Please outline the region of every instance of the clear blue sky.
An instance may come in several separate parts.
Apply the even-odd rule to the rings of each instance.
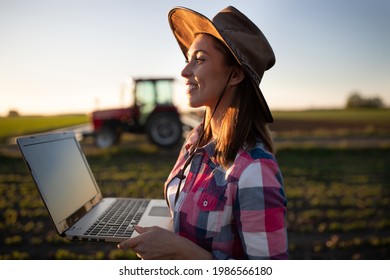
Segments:
[[[184,59],[168,25],[167,14],[173,6],[184,6],[196,10],[211,18],[224,7],[232,5],[239,9],[257,24],[269,40],[275,51],[277,60],[276,65],[265,74],[261,86],[271,109],[299,109],[333,107],[342,107],[351,91],[357,90],[367,97],[378,95],[390,106],[390,1],[380,0],[331,0],[325,1],[295,0],[185,1],[80,0],[0,0],[0,115],[6,115],[11,108],[24,114],[78,112],[87,113],[97,107],[102,108],[120,106],[126,99],[121,99],[120,90],[129,76],[172,76],[180,78],[180,72],[184,64]],[[185,103],[184,94],[179,85],[176,100],[181,104]]]

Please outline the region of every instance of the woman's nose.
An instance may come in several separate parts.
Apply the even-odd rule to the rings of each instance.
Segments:
[[[192,75],[192,71],[190,65],[190,63],[187,63],[183,69],[182,68],[181,75],[182,77],[187,78],[191,76]]]

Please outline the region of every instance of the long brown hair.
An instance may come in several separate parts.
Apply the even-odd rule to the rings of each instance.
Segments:
[[[260,109],[258,97],[254,88],[254,85],[246,73],[245,78],[238,86],[232,103],[227,109],[221,123],[220,133],[216,140],[216,145],[215,160],[224,167],[227,168],[234,160],[240,148],[250,148],[254,146],[258,140],[262,141],[266,149],[274,154],[274,148],[272,139],[265,119],[264,112]],[[215,38],[214,39],[216,48],[222,52],[225,56],[225,60],[228,66],[234,66],[241,67],[232,54],[224,44]],[[203,145],[207,143],[211,140],[212,134],[211,127],[207,125],[201,144]]]

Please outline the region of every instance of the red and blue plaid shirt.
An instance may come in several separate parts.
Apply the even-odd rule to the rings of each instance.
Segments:
[[[178,181],[177,175],[188,157],[190,149],[194,146],[199,135],[195,128],[185,143],[176,163],[165,184],[165,196],[169,202],[173,217],[174,231],[178,234],[189,239],[205,249],[211,252],[216,259],[288,259],[288,253],[286,218],[286,207],[287,201],[285,197],[281,172],[273,155],[265,150],[263,144],[259,143],[254,147],[247,150],[243,149],[239,151],[233,164],[226,170],[212,159],[216,147],[213,142],[199,149],[193,159],[182,185],[182,189],[176,204],[174,202]]]

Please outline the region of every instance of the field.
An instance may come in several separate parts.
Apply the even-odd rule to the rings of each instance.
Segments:
[[[284,176],[286,194],[288,199],[288,219],[290,259],[390,259],[390,171],[390,149],[389,124],[382,119],[388,119],[388,111],[382,111],[383,115],[376,120],[368,119],[363,127],[357,125],[363,122],[358,119],[348,125],[340,126],[341,121],[334,121],[336,129],[332,129],[320,124],[333,122],[323,117],[312,121],[312,130],[301,130],[302,122],[306,123],[307,119],[295,119],[295,126],[290,125],[289,130],[281,128],[283,118],[279,116],[274,126],[277,150],[277,158]],[[132,259],[136,257],[131,251],[118,251],[113,244],[71,242],[59,237],[54,230],[38,193],[15,146],[3,146],[0,153],[0,259]],[[168,150],[160,150],[146,142],[143,136],[127,136],[121,146],[103,150],[99,150],[93,147],[87,138],[81,144],[102,191],[105,196],[129,196],[162,198],[162,185],[176,158],[179,147]],[[355,145],[353,141],[342,145],[331,139],[339,137],[358,137],[361,141],[363,136],[368,144],[372,138],[381,140],[379,145]],[[311,137],[321,140],[308,145],[301,145]],[[291,121],[293,112],[285,120]],[[325,138],[327,145],[322,145]],[[301,133],[303,141],[299,141]]]
[[[31,133],[42,132],[55,129],[60,128],[82,124],[86,123],[88,120],[86,114],[81,114],[77,115],[65,115],[41,117],[42,116],[33,116],[11,117],[0,117],[0,143],[4,143],[6,138]]]

